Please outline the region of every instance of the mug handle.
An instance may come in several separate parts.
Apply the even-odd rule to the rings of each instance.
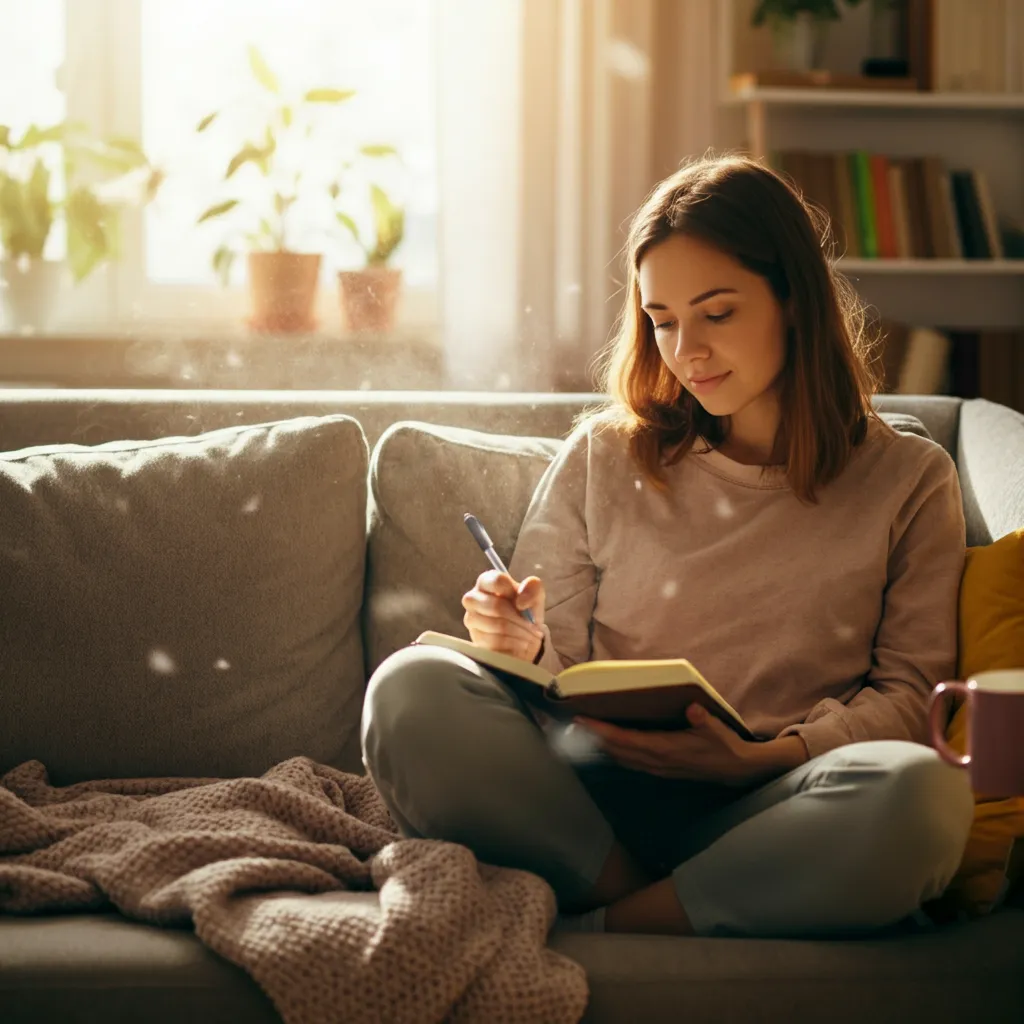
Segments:
[[[969,752],[961,756],[952,750],[945,741],[943,728],[940,716],[945,709],[945,702],[941,699],[946,692],[958,692],[968,697],[972,689],[966,683],[957,681],[938,683],[931,693],[929,699],[928,718],[930,737],[933,745],[943,760],[954,766],[966,768],[971,764],[972,757]]]

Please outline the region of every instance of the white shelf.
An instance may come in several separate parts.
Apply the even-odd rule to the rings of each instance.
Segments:
[[[760,103],[783,106],[849,107],[882,108],[920,112],[924,110],[977,112],[984,111],[1024,114],[1024,93],[988,93],[922,92],[911,90],[883,90],[879,89],[849,90],[814,88],[756,87],[726,96],[724,102],[731,105]]]
[[[975,259],[971,260],[949,259],[883,259],[841,258],[838,262],[838,267],[844,274],[859,273],[896,274],[979,275],[989,276],[1024,275],[1024,259],[1005,260]]]

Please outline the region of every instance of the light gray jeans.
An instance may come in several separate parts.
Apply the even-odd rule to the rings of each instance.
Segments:
[[[860,742],[835,749],[760,787],[743,789],[715,784],[662,779],[602,761],[573,761],[557,729],[539,727],[507,681],[457,653],[438,648],[410,647],[395,653],[374,672],[366,697],[362,727],[364,763],[403,834],[464,843],[484,862],[531,870],[549,881],[562,904],[589,894],[617,837],[655,877],[670,877],[697,935],[802,937],[852,935],[900,924],[945,889],[959,865],[973,817],[973,799],[966,773],[947,765],[927,746],[901,741]]]

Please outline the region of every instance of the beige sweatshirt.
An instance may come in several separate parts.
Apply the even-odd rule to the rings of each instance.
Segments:
[[[585,424],[573,432],[541,480],[525,518],[509,570],[515,579],[539,575],[547,590],[545,649],[539,663],[553,672],[587,660],[684,657],[690,660],[763,738],[801,734],[812,757],[849,742],[889,738],[927,742],[926,699],[932,687],[955,671],[958,591],[965,555],[965,529],[956,466],[942,447],[915,434],[892,434],[873,421],[867,437],[839,478],[818,491],[818,505],[802,505],[790,488],[781,469],[741,465],[718,452],[690,453],[668,471],[669,491],[661,494],[643,478],[618,428]]]

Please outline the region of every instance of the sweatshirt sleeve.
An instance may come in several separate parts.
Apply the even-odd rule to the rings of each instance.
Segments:
[[[554,674],[573,664],[591,659],[591,625],[598,585],[598,571],[591,560],[586,517],[586,503],[590,457],[590,432],[584,425],[571,434],[540,480],[526,513],[509,567],[510,573],[517,581],[532,575],[538,576],[545,584],[546,600],[543,647],[538,664]]]
[[[940,681],[951,678],[956,669],[958,597],[965,556],[965,526],[960,488],[955,465],[946,452],[936,446],[929,454],[925,466],[890,529],[887,578],[880,621],[875,635],[872,664],[862,687],[846,704],[827,698],[816,705],[802,724],[787,727],[779,735],[801,735],[812,757],[848,743],[892,738],[927,744],[927,702],[931,690]]]

